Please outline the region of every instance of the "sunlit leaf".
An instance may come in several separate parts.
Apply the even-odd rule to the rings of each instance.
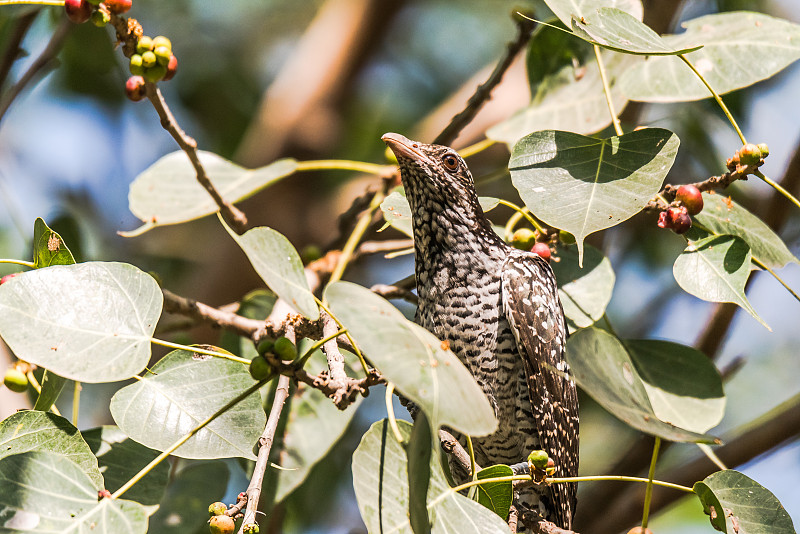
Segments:
[[[183,350],[177,350],[170,353],[153,366],[143,379],[118,391],[111,400],[110,409],[115,422],[124,433],[144,446],[161,451],[169,447],[254,384],[245,365],[222,358],[203,355]],[[176,450],[173,454],[185,458],[207,459],[237,457],[255,459],[252,449],[264,427],[266,419],[257,391],[211,422]]]
[[[551,226],[565,230],[574,235],[578,246],[579,262],[583,255],[583,240],[589,234],[616,225],[638,213],[658,191],[677,154],[679,141],[676,135],[664,129],[648,128],[607,139],[598,139],[563,131],[541,131],[524,137],[514,146],[509,164],[513,183],[527,206],[537,218]]]
[[[444,425],[474,436],[490,435],[498,426],[491,405],[470,373],[447,346],[425,329],[409,321],[389,302],[363,287],[347,282],[337,282],[326,288],[325,297],[335,315],[349,331],[356,343],[387,380],[393,382],[402,393],[424,411],[434,429]]]
[[[33,262],[35,268],[48,267],[54,265],[70,265],[75,263],[74,257],[60,235],[56,232],[50,229],[42,218],[36,218],[34,225],[33,252]]]
[[[617,8],[633,16],[639,20],[643,19],[643,7],[640,0],[544,0],[552,12],[569,28],[573,17],[580,19],[582,17],[593,14],[599,8],[606,7]]]
[[[129,237],[139,235],[157,226],[182,223],[218,212],[218,206],[203,186],[197,181],[196,171],[184,151],[177,151],[163,157],[139,175],[130,186],[129,205],[131,212],[146,224],[135,230],[120,234]],[[211,152],[199,151],[198,156],[210,180],[225,201],[237,202],[252,195],[274,182],[295,172],[297,168],[297,161],[290,159],[282,159],[264,167],[250,170],[239,166]]]
[[[46,368],[64,377],[85,382],[109,382],[128,378],[143,370],[150,357],[150,340],[161,313],[163,298],[160,288],[152,277],[131,265],[120,263],[90,262],[74,265],[60,265],[27,272],[0,286],[0,334],[19,358]]]

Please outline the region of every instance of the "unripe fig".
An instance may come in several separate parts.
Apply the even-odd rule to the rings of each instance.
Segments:
[[[152,51],[154,47],[152,38],[148,36],[143,36],[137,41],[136,49],[137,53],[142,54],[148,51]]]
[[[167,70],[165,66],[158,64],[157,64],[145,69],[144,77],[147,82],[155,83],[163,79],[166,74]]]
[[[141,53],[143,67],[148,68],[152,67],[152,66],[156,65],[157,61],[157,57],[153,51],[145,51],[142,55]]]
[[[215,502],[208,506],[209,517],[212,517],[224,514],[227,510],[227,506],[221,502]]]
[[[129,64],[129,69],[131,73],[136,76],[142,76],[144,73],[143,60],[142,56],[138,54],[135,54],[131,56]]]
[[[249,373],[254,380],[259,381],[268,379],[273,373],[273,369],[263,356],[260,355],[253,358],[249,366]]]
[[[92,5],[86,0],[65,0],[64,7],[68,17],[72,22],[77,24],[84,23],[90,19],[92,12]]]
[[[103,27],[110,22],[110,16],[107,10],[99,9],[94,11],[91,15],[91,20],[94,25],[98,27]]]
[[[576,244],[575,236],[570,233],[560,229],[559,234],[559,240],[563,243],[567,245]]]
[[[258,354],[262,355],[272,350],[275,341],[268,337],[263,337],[258,343],[256,347]]]
[[[167,70],[165,75],[162,80],[167,81],[173,78],[176,73],[178,64],[177,57],[173,54],[170,59],[167,65]]]
[[[171,52],[172,48],[171,41],[167,37],[163,36],[158,36],[153,39],[153,45],[154,49],[162,46],[168,48]]]
[[[226,515],[216,515],[218,516],[211,517],[209,521],[209,526],[211,534],[232,534],[235,529],[235,521],[230,517]]]
[[[755,165],[759,163],[762,157],[760,149],[755,145],[751,143],[743,145],[739,152],[739,160],[742,165]]]
[[[531,230],[527,228],[519,228],[512,234],[511,245],[522,250],[530,250],[534,244],[536,239],[535,233]]]
[[[534,467],[542,470],[546,469],[549,458],[549,455],[543,450],[533,450],[528,456],[528,463]]]
[[[112,13],[119,14],[124,13],[130,10],[132,6],[132,0],[104,0],[103,4],[104,3]]]
[[[256,523],[250,523],[243,525],[242,530],[243,534],[258,534],[260,530],[258,524]]]
[[[316,260],[322,257],[323,253],[322,249],[317,245],[311,244],[306,246],[302,249],[300,253],[301,259],[304,264],[307,264]]]
[[[294,360],[297,356],[297,349],[294,343],[292,343],[287,337],[280,337],[275,342],[272,350],[281,360]]]
[[[538,254],[541,258],[549,262],[551,257],[551,252],[550,248],[547,243],[541,242],[536,242],[531,249],[531,252]]]
[[[164,46],[154,47],[153,53],[154,53],[159,64],[167,66],[172,56],[171,50],[167,47]]]
[[[29,382],[26,375],[15,367],[10,367],[6,372],[4,378],[4,385],[12,391],[19,393],[23,393],[27,390]]]
[[[757,146],[761,154],[761,158],[766,158],[769,154],[769,148],[767,144],[765,143],[761,143],[757,145]]]
[[[703,199],[702,194],[696,186],[689,184],[685,185],[681,185],[678,189],[676,195],[676,199],[684,205],[690,215],[695,215],[701,212],[703,208]]]
[[[145,95],[145,81],[142,76],[131,76],[126,82],[126,93],[129,99],[135,102],[137,102],[143,99]]]

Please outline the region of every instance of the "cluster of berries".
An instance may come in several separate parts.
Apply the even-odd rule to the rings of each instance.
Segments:
[[[110,13],[120,14],[128,11],[132,6],[132,0],[89,0],[65,0],[64,4],[66,13],[69,19],[73,22],[78,24],[86,22],[91,19],[94,24],[101,27],[110,22]]]
[[[551,258],[551,250],[549,245],[545,242],[541,241],[537,241],[537,233],[527,228],[520,228],[513,233],[511,239],[511,245],[522,250],[528,250],[538,255],[543,259],[549,262]]]
[[[166,81],[172,79],[176,73],[178,64],[176,56],[172,52],[172,46],[170,41],[167,37],[159,36],[152,38],[143,35],[138,41],[136,47],[136,53],[130,57],[129,69],[132,75],[126,82],[126,91],[128,98],[134,101],[138,101],[145,97],[145,82],[155,83],[159,81]]]
[[[701,191],[694,185],[688,184],[679,187],[676,194],[676,199],[678,205],[670,207],[659,214],[657,225],[661,228],[668,228],[678,234],[683,234],[691,228],[692,224],[692,220],[690,216],[699,214],[703,208],[703,199]]]
[[[208,509],[209,515],[209,529],[212,534],[232,534],[235,529],[235,521],[231,516],[227,515],[228,508],[223,502],[215,502],[210,505]],[[258,534],[260,529],[257,523],[250,523],[243,525],[242,530],[243,534]],[[236,517],[242,517],[242,514],[237,514]],[[244,495],[245,494],[240,494],[240,498]]]
[[[733,158],[728,159],[725,163],[730,172],[741,172],[743,166],[756,167],[763,163],[763,159],[769,155],[769,149],[767,144],[763,143],[756,145],[751,143],[747,143],[740,148],[735,154]]]

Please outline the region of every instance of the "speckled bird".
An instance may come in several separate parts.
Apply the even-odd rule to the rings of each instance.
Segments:
[[[494,434],[473,439],[477,464],[484,466],[524,462],[531,450],[544,449],[556,463],[555,477],[577,476],[579,432],[577,391],[564,358],[567,333],[555,277],[548,263],[536,254],[509,247],[493,230],[479,203],[471,173],[458,153],[449,147],[419,143],[392,132],[381,137],[397,157],[402,180],[411,209],[415,248],[415,271],[419,302],[415,320],[448,344],[473,375],[494,408],[500,427]],[[576,502],[576,484],[557,484],[547,487],[524,488],[515,500],[563,528],[571,528]]]

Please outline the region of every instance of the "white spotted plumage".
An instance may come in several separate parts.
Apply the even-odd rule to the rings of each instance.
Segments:
[[[510,248],[494,232],[479,205],[471,174],[462,159],[448,147],[416,143],[396,134],[387,134],[384,139],[397,155],[405,190],[413,215],[417,285],[419,300],[416,321],[445,341],[472,373],[491,403],[501,425],[493,435],[473,439],[477,462],[482,466],[523,462],[531,450],[542,448],[556,461],[556,476],[576,476],[578,464],[578,408],[575,384],[568,378],[564,352],[567,333],[554,275],[548,264],[537,255]],[[536,508],[543,516],[564,528],[570,528],[576,503],[574,483],[523,489],[517,501]]]

